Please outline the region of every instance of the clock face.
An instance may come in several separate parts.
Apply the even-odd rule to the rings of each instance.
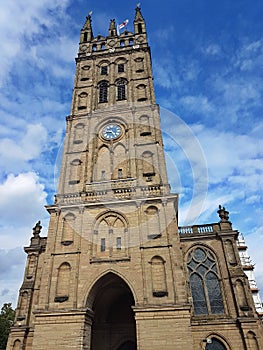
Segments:
[[[111,123],[113,124],[109,124],[105,126],[104,126],[101,132],[102,137],[107,140],[113,140],[119,138],[122,133],[122,129],[120,125]]]

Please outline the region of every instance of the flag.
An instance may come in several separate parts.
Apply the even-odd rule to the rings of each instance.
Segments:
[[[118,29],[122,29],[123,28],[128,24],[129,20],[127,18],[124,22],[118,25]]]

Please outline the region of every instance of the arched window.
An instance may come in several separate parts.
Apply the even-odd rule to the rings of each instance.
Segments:
[[[208,341],[205,349],[206,350],[226,350],[226,348],[223,344],[222,342],[215,338],[209,338],[209,343]]]
[[[106,81],[102,81],[99,85],[99,103],[109,102],[108,101],[108,82]]]
[[[100,67],[101,73],[101,75],[108,75],[108,66],[106,65],[104,65]]]
[[[194,308],[194,312],[196,315],[215,314],[224,314],[224,309],[220,286],[218,278],[218,274],[217,270],[216,261],[214,257],[210,251],[204,248],[199,247],[194,249],[189,253],[187,261],[187,265],[190,277],[190,287],[192,295]]]
[[[105,259],[110,258],[112,259],[117,258],[127,257],[128,251],[128,230],[127,223],[123,217],[119,214],[114,212],[109,212],[100,217],[97,221],[94,228],[93,241],[93,258],[101,258]]]
[[[118,67],[118,73],[123,73],[125,71],[125,67],[124,63],[119,63],[117,67]]]
[[[126,98],[126,80],[122,79],[121,79],[119,80],[118,80],[116,84],[117,86],[117,100],[125,100]]]

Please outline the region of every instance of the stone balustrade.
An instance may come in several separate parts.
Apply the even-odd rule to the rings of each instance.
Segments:
[[[220,229],[218,224],[206,224],[204,225],[200,225],[186,226],[182,226],[178,227],[178,233],[181,235],[185,235],[189,234],[190,235],[201,234],[212,233],[217,231]]]

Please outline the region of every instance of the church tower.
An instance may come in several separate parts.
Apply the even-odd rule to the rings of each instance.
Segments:
[[[236,244],[237,231],[233,231],[225,208],[219,208],[220,222],[215,224],[178,228],[177,216],[178,204],[178,195],[170,192],[165,162],[159,111],[154,92],[150,49],[148,44],[145,21],[138,5],[135,13],[133,33],[126,30],[119,34],[114,20],[110,20],[107,36],[93,35],[91,14],[81,30],[78,56],[76,60],[76,74],[70,115],[66,118],[67,126],[59,186],[54,205],[46,206],[51,218],[47,238],[41,236],[41,226],[39,221],[34,228],[30,246],[24,249],[28,255],[23,284],[20,290],[15,324],[11,331],[7,349],[44,350],[80,349],[87,350],[183,349],[229,350],[242,349],[259,350],[262,339],[261,323],[254,306],[246,276],[241,267]]]

